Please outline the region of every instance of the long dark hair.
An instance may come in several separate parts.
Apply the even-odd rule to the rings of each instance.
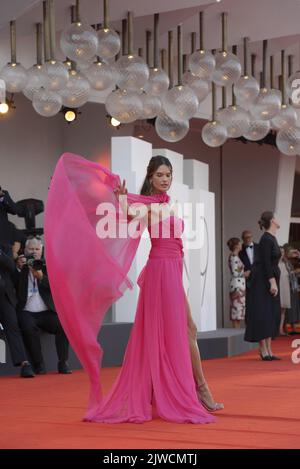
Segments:
[[[140,192],[141,195],[151,195],[152,193],[152,186],[150,182],[150,179],[157,169],[162,165],[166,165],[170,170],[172,176],[173,170],[172,166],[168,158],[165,157],[160,155],[158,155],[151,158],[147,167],[147,173]]]
[[[271,211],[266,211],[264,212],[263,212],[258,223],[260,227],[261,231],[264,227],[265,230],[267,230],[270,228],[272,219],[274,218],[274,213]]]

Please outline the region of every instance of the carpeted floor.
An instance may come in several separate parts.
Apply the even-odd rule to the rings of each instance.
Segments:
[[[225,402],[225,410],[218,413],[218,423],[208,425],[174,424],[157,419],[145,424],[122,424],[110,425],[81,422],[88,394],[88,381],[84,372],[78,370],[71,375],[60,375],[51,373],[31,379],[22,379],[17,376],[0,378],[0,448],[149,448],[300,448],[300,364],[293,364],[291,360],[292,349],[292,341],[298,338],[300,347],[300,336],[277,338],[273,344],[273,351],[283,359],[280,361],[262,362],[255,351],[234,358],[205,361],[204,368],[208,382],[217,400]],[[117,368],[104,369],[102,374],[106,390],[109,389],[118,371]]]

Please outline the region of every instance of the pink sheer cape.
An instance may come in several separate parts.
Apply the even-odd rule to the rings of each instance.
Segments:
[[[45,248],[47,267],[53,297],[60,320],[72,347],[89,376],[91,386],[87,413],[85,417],[88,421],[96,413],[102,399],[100,372],[102,350],[97,340],[98,334],[104,317],[108,309],[124,292],[128,288],[133,288],[127,275],[138,247],[142,232],[145,227],[142,223],[136,237],[100,239],[97,235],[96,228],[100,217],[96,213],[99,203],[110,203],[115,209],[117,216],[117,228],[126,222],[114,190],[120,183],[120,177],[99,164],[70,153],[65,153],[59,158],[50,186],[45,214]],[[128,194],[128,202],[147,204],[161,202],[167,202],[169,198],[167,194],[148,196]]]

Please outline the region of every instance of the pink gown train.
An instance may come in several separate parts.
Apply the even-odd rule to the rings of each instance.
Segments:
[[[121,296],[127,288],[132,286],[127,274],[137,249],[144,225],[140,225],[141,230],[137,238],[99,238],[96,233],[96,227],[100,217],[95,211],[99,203],[108,202],[116,209],[118,229],[126,221],[113,190],[120,182],[119,177],[100,165],[68,153],[60,158],[52,179],[46,209],[45,231],[47,267],[54,299],[61,322],[73,348],[90,378],[90,399],[84,420],[109,423],[130,422],[139,423],[151,420],[156,415],[168,421],[183,423],[209,423],[215,421],[214,417],[205,410],[198,400],[193,375],[188,339],[187,316],[182,278],[183,258],[182,239],[177,235],[183,231],[183,221],[175,215],[158,223],[159,236],[151,236],[151,249],[148,261],[137,279],[140,290],[135,320],[126,351],[122,368],[110,392],[103,398],[101,391],[100,366],[102,353],[97,337],[104,316],[109,306]],[[128,203],[166,203],[169,198],[166,194],[151,196],[128,194]],[[164,224],[170,223],[170,236],[166,238],[162,236]]]

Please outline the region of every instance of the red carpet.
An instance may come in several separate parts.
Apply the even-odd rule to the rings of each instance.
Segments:
[[[251,352],[234,358],[205,361],[204,368],[208,382],[217,400],[225,402],[225,410],[219,413],[217,423],[208,425],[174,424],[158,420],[143,424],[126,424],[110,425],[82,422],[88,391],[88,379],[82,371],[77,371],[70,375],[60,375],[51,373],[28,380],[17,377],[0,378],[0,448],[149,448],[300,448],[300,364],[296,365],[291,362],[292,339],[288,337],[274,340],[273,351],[283,359],[277,362],[263,362],[258,359],[257,352]],[[103,379],[108,390],[111,385],[118,369],[103,369]]]

